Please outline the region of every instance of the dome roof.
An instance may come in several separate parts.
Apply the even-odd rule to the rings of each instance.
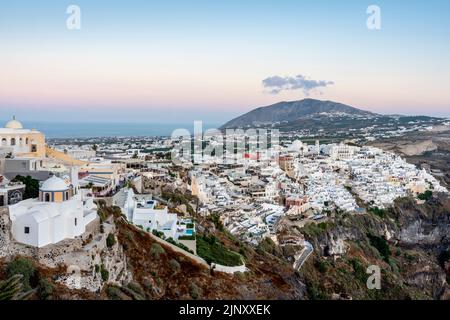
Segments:
[[[5,128],[12,129],[23,129],[23,127],[22,123],[16,120],[14,116],[13,119],[8,122],[5,126]]]
[[[295,151],[293,150],[298,151],[303,145],[303,143],[299,140],[295,140],[291,145],[289,148],[289,149]]]
[[[63,191],[68,190],[69,187],[67,183],[62,179],[58,177],[54,176],[44,181],[44,182],[41,187],[40,190],[46,192],[59,191]]]

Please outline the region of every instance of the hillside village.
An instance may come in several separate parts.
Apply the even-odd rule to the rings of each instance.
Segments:
[[[279,266],[298,273],[317,248],[304,233],[285,234],[286,219],[294,221],[297,227],[320,226],[346,215],[359,217],[388,210],[401,198],[412,198],[420,206],[434,195],[448,194],[448,190],[426,169],[408,163],[398,155],[371,146],[359,146],[352,143],[305,143],[298,139],[290,139],[270,148],[267,153],[247,152],[238,163],[225,163],[212,156],[198,165],[187,161],[178,166],[171,163],[169,151],[181,141],[165,137],[109,139],[97,139],[50,144],[40,131],[24,129],[19,121],[12,119],[0,132],[2,143],[0,150],[0,259],[8,263],[20,256],[30,257],[46,268],[63,268],[53,280],[70,289],[100,294],[106,286],[125,287],[136,280],[136,261],[130,261],[126,246],[133,245],[130,240],[136,234],[153,247],[151,256],[140,258],[152,260],[162,248],[213,273],[223,274],[230,279],[253,273],[254,263],[246,255],[269,242],[281,248],[295,248],[289,259]],[[176,268],[179,263],[174,257],[170,262]],[[241,245],[227,244],[231,238]],[[115,295],[121,295],[115,288]]]

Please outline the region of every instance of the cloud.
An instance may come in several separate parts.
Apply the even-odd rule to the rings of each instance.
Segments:
[[[303,93],[308,97],[311,91],[319,90],[335,83],[333,81],[315,80],[309,79],[302,75],[298,75],[293,77],[289,76],[284,77],[278,76],[274,76],[266,78],[262,82],[264,88],[268,89],[271,94],[277,94],[284,90],[286,91],[299,90],[303,90]]]

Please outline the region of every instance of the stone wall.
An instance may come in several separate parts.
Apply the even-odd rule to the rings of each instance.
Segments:
[[[212,263],[211,265],[211,269],[215,271],[231,274],[233,274],[237,272],[241,272],[243,273],[247,271],[248,271],[245,265],[246,264],[244,264],[240,266],[236,266],[232,267],[220,265],[218,264]]]

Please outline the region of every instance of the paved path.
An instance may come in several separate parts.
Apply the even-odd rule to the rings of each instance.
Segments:
[[[299,271],[303,265],[312,253],[314,250],[312,244],[307,241],[304,241],[304,246],[305,246],[300,255],[298,259],[297,258],[293,266],[295,270]]]

